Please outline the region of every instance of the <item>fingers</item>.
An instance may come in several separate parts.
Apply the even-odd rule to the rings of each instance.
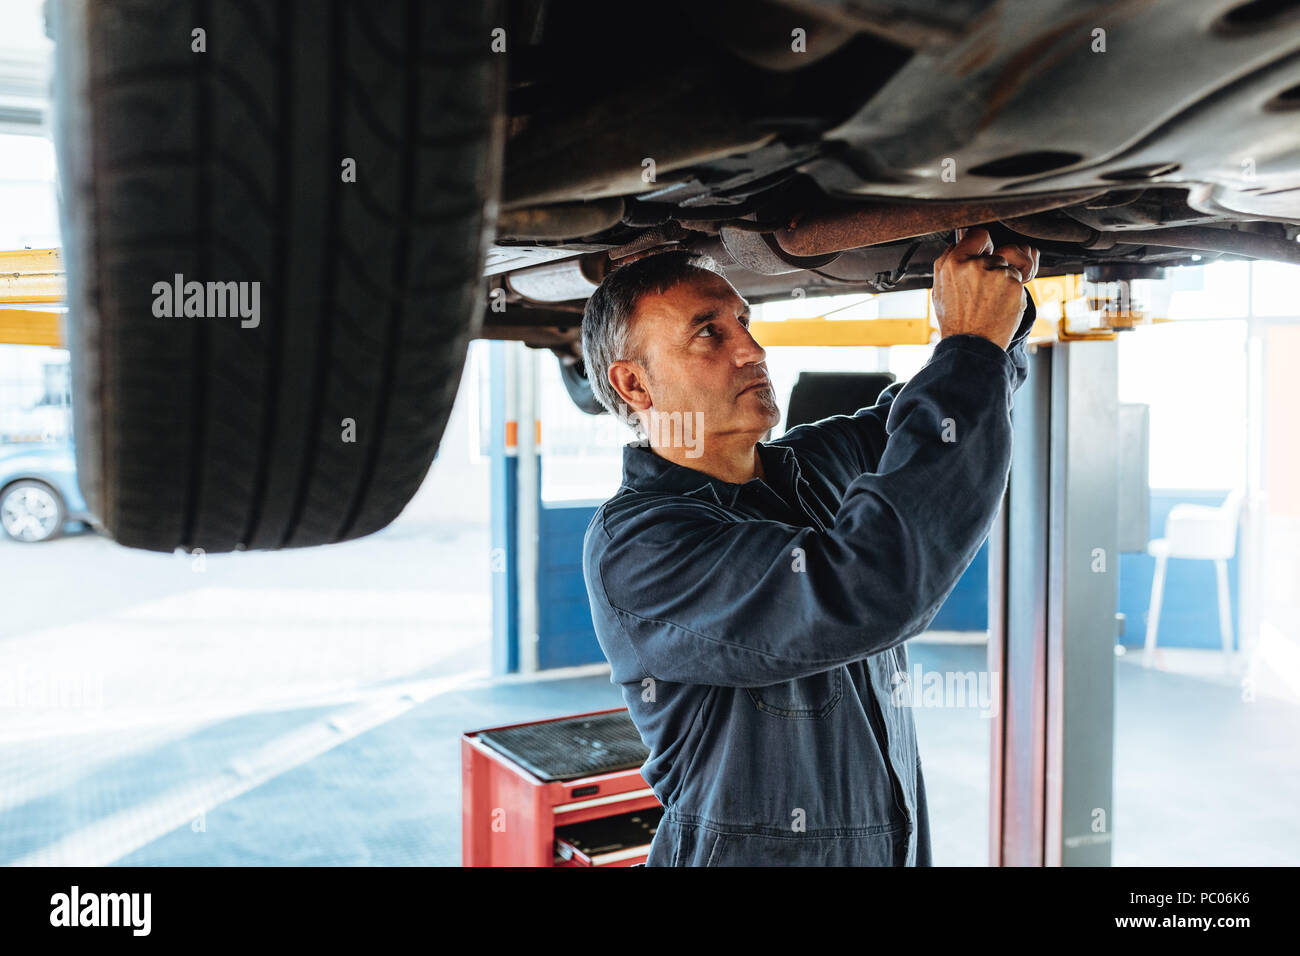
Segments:
[[[1039,265],[1039,250],[1026,243],[1004,245],[994,248],[989,231],[980,227],[954,230],[961,238],[956,242],[947,246],[945,250],[932,264],[936,271],[951,260],[964,261],[983,258],[985,269],[1002,269],[1023,284],[1036,277]]]
[[[1022,269],[999,254],[992,254],[979,258],[985,270],[1003,270],[1011,277],[1022,283],[1025,281]]]
[[[999,259],[1013,267],[1020,273],[1020,281],[1025,283],[1036,276],[1038,261],[1038,250],[1026,244],[1008,244],[999,247],[992,252],[991,259]]]
[[[993,243],[987,230],[982,228],[968,228],[964,232],[961,240],[954,245],[953,250],[960,259],[967,259],[987,254],[993,251]]]
[[[975,230],[958,228],[954,230],[959,241],[948,245],[942,254],[933,261],[932,271],[937,274],[944,266],[956,257],[957,262],[977,257],[992,250],[992,242],[986,230],[980,229]]]

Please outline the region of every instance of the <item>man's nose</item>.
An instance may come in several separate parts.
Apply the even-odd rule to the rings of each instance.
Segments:
[[[742,334],[736,340],[738,344],[733,358],[738,366],[764,361],[766,353],[762,346],[753,337],[746,326],[742,326]]]

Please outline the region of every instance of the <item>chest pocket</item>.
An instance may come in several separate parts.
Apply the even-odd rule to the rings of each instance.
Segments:
[[[790,719],[818,719],[826,717],[834,708],[842,696],[845,667],[841,666],[831,670],[781,683],[758,688],[747,688],[747,692],[758,711],[778,717]]]

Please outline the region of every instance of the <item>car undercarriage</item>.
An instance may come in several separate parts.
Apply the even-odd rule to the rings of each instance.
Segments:
[[[480,336],[523,340],[580,364],[579,325],[584,300],[612,267],[653,250],[685,247],[709,255],[749,300],[928,288],[932,264],[960,227],[984,226],[997,244],[1027,242],[1041,250],[1040,276],[1080,274],[1096,282],[1160,277],[1166,268],[1240,257],[1300,262],[1300,2],[913,2],[731,2],[659,7],[653,17],[613,31],[598,5],[541,2],[510,4],[510,61],[504,174],[496,237],[487,259],[488,304]]]
[[[984,227],[994,242],[1036,246],[1039,277],[1061,277],[1102,318],[1123,313],[1126,290],[1173,267],[1233,258],[1300,261],[1300,0],[912,0],[726,0],[617,8],[584,0],[485,0],[471,4],[390,0],[206,4],[199,0],[60,0],[46,7],[55,50],[53,123],[60,174],[77,469],[90,511],[119,543],[158,551],[274,549],[348,541],[387,526],[413,496],[436,457],[473,338],[512,340],[556,354],[568,394],[583,411],[599,413],[581,357],[581,317],[586,300],[609,271],[637,257],[680,247],[706,254],[749,302],[929,288],[934,261],[962,228]],[[178,277],[258,292],[265,316],[180,322],[155,310],[156,289]]]

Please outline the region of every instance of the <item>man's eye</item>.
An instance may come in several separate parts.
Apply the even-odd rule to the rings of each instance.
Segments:
[[[705,325],[697,335],[699,335],[706,331],[710,333],[710,336],[712,336],[716,333],[712,324],[707,324],[709,325]]]

